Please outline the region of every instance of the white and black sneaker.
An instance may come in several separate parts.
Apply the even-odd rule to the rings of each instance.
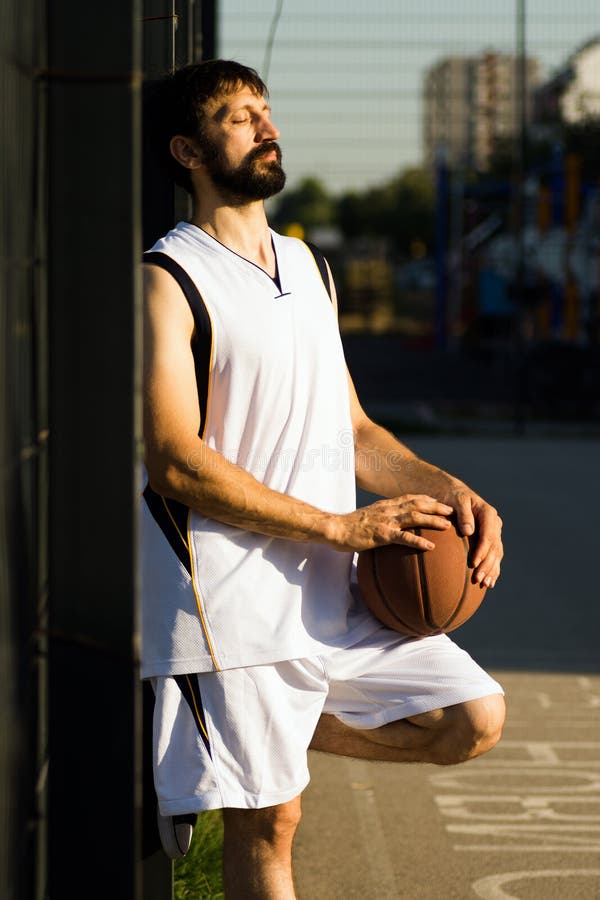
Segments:
[[[193,830],[197,820],[197,815],[193,813],[171,816],[162,816],[157,809],[157,821],[159,834],[164,852],[170,859],[179,859],[186,855],[191,845]]]

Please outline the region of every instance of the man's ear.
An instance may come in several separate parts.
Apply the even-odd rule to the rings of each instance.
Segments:
[[[174,158],[184,167],[191,170],[199,167],[202,163],[201,153],[192,138],[180,135],[175,135],[170,142],[170,151]]]

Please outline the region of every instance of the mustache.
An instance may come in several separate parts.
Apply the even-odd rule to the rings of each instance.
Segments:
[[[281,147],[274,141],[266,144],[262,144],[254,150],[249,153],[247,157],[247,162],[251,162],[269,154],[270,153],[275,152],[277,157],[277,162],[281,163],[282,156]]]

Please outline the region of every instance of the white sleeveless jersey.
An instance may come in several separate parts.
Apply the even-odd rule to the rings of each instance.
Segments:
[[[345,513],[355,509],[354,449],[344,357],[334,311],[312,252],[302,241],[272,233],[280,283],[194,225],[181,222],[145,255],[145,261],[164,267],[179,282],[196,320],[193,348],[204,442],[271,488],[330,512]],[[323,545],[273,538],[220,523],[152,491],[148,485],[142,506],[142,676],[146,677],[256,665],[315,654],[326,646],[346,647],[372,629],[372,620],[356,593],[353,554],[339,552]]]

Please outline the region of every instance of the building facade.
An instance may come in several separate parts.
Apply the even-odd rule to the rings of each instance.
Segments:
[[[521,109],[518,95],[517,60],[515,56],[491,52],[487,52],[476,57],[458,56],[443,58],[426,72],[424,84],[424,153],[426,166],[433,167],[438,153],[443,152],[447,163],[453,168],[460,166],[481,171],[488,169],[491,157],[499,139],[509,138],[517,134]],[[526,62],[526,86],[525,107],[527,120],[531,119],[533,90],[539,81],[540,67],[537,59],[529,58]]]

